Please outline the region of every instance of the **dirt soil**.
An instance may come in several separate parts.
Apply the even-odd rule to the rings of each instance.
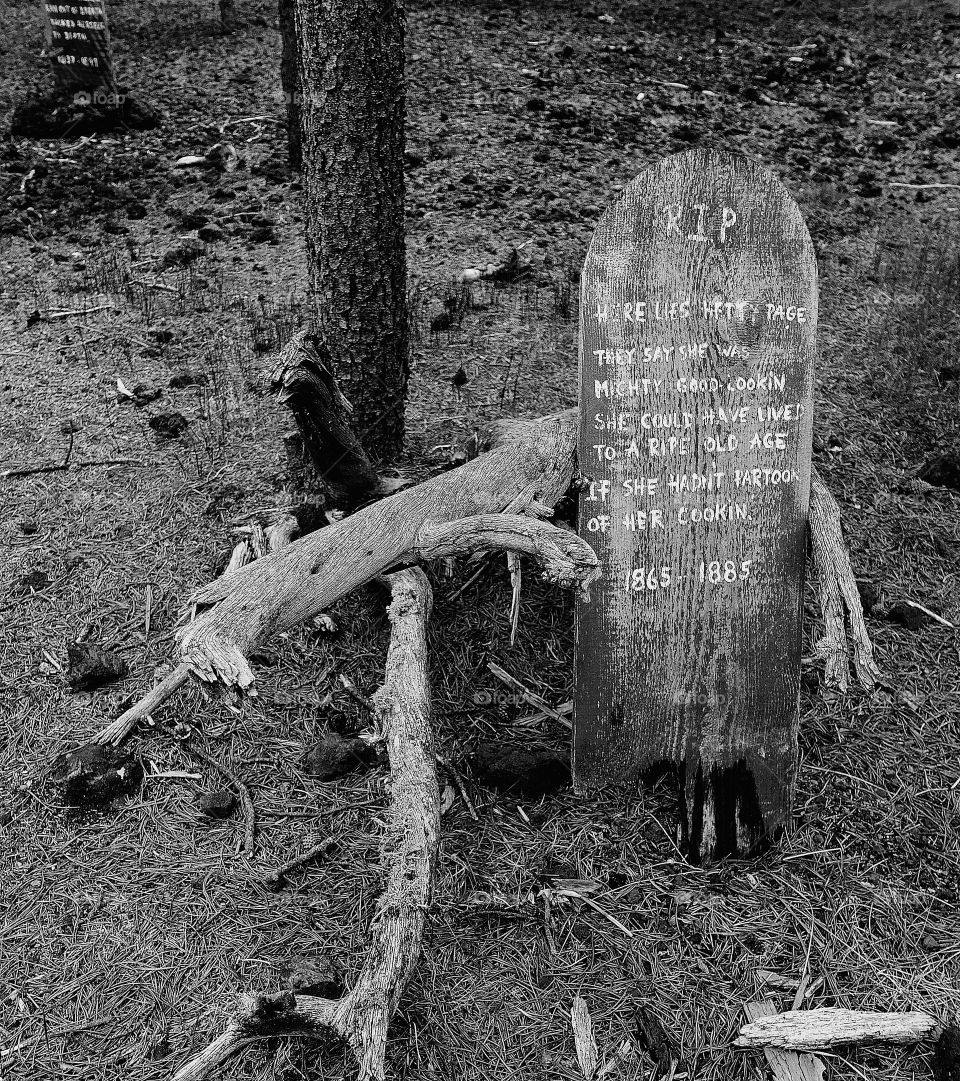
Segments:
[[[958,9],[943,4],[417,3],[409,11],[408,229],[414,365],[404,469],[415,477],[447,466],[453,447],[488,420],[575,405],[577,282],[590,234],[603,208],[646,163],[696,144],[742,151],[776,170],[806,213],[821,270],[821,343],[814,459],[840,502],[857,576],[880,595],[869,625],[886,683],[874,692],[826,693],[810,665],[803,684],[796,830],[759,860],[694,869],[679,857],[670,794],[648,789],[624,800],[576,798],[568,787],[541,799],[513,798],[469,781],[478,821],[458,796],[446,816],[437,885],[424,954],[392,1030],[388,1062],[393,1078],[580,1078],[569,1019],[572,995],[587,999],[603,1058],[634,1032],[640,1005],[659,1018],[673,1043],[677,1079],[762,1077],[763,1056],[730,1048],[761,972],[773,973],[776,1004],[956,1012],[960,981],[960,523],[958,490],[915,480],[932,457],[960,450]],[[266,382],[275,350],[307,319],[299,182],[285,168],[275,9],[260,0],[240,2],[241,28],[223,37],[209,1],[109,3],[120,86],[162,114],[158,130],[40,142],[0,141],[0,472],[68,462],[65,470],[1,477],[0,836],[0,1067],[7,1078],[163,1079],[214,1036],[238,991],[276,988],[287,973],[323,952],[355,972],[381,876],[377,853],[385,769],[322,783],[303,771],[300,755],[331,726],[353,732],[368,719],[341,676],[369,695],[381,679],[387,634],[383,595],[371,588],[338,605],[339,638],[305,627],[272,641],[257,658],[259,697],[237,707],[184,689],[129,745],[148,770],[142,786],[95,815],[65,812],[44,780],[51,758],[88,737],[171,665],[174,629],[190,589],[220,572],[241,525],[289,503],[284,417]],[[516,644],[510,645],[510,578],[500,559],[458,596],[473,567],[433,568],[432,676],[443,754],[461,764],[481,739],[565,748],[570,732],[511,698],[486,668],[493,659],[556,706],[571,697],[572,601],[525,576]],[[48,82],[36,0],[8,0],[0,49],[0,97],[5,111]],[[209,820],[196,801],[223,781],[176,740],[177,723],[200,727],[199,745],[249,783],[260,820],[256,853],[241,854],[242,819]],[[350,1077],[344,1057],[296,1040],[248,1048],[230,1067],[230,1077]],[[931,1077],[928,1051],[864,1049],[824,1056],[833,1079]],[[120,654],[130,674],[101,690],[70,692],[65,646],[80,635]],[[461,287],[457,276],[522,246],[534,271],[517,285]],[[271,892],[262,876],[323,835],[337,838],[336,851]],[[240,154],[236,170],[176,168],[177,159],[228,141]],[[549,936],[534,893],[560,881],[581,896],[554,906]],[[653,1063],[641,1053],[609,1076],[646,1079]],[[909,600],[939,616],[911,626]],[[448,299],[463,319],[436,331]]]

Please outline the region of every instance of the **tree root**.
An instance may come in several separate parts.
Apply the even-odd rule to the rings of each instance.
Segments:
[[[420,569],[408,569],[389,575],[392,597],[389,612],[392,628],[384,683],[372,698],[377,718],[385,733],[391,772],[391,807],[382,846],[387,882],[371,924],[366,957],[354,987],[339,1001],[289,993],[244,996],[222,1035],[176,1073],[174,1081],[201,1081],[250,1041],[280,1034],[312,1034],[345,1040],[357,1060],[359,1081],[382,1081],[385,1074],[385,1051],[388,1026],[419,957],[439,841],[440,796],[430,714],[426,630],[432,599],[429,583]]]

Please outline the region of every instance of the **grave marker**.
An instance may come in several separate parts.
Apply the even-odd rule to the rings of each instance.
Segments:
[[[91,103],[98,94],[108,95],[116,93],[112,68],[112,59],[104,0],[43,0],[46,32],[46,49],[51,62],[58,90],[64,94],[85,95],[91,100],[80,104]],[[113,104],[108,99],[97,104]]]
[[[668,770],[677,776],[684,806],[683,838],[692,860],[751,852],[786,829],[791,809],[798,718],[802,603],[811,464],[812,392],[817,312],[816,261],[800,209],[770,172],[745,158],[725,152],[697,150],[663,160],[639,175],[600,219],[581,278],[581,395],[579,532],[597,551],[604,572],[588,602],[578,601],[574,728],[574,783],[588,790]]]

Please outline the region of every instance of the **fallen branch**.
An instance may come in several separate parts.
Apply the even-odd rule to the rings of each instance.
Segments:
[[[188,744],[188,749],[191,753],[228,780],[238,791],[243,812],[245,825],[244,842],[244,850],[249,853],[253,852],[255,844],[256,826],[255,810],[248,786],[231,770],[226,766],[195,746]]]
[[[465,475],[455,487],[449,484],[449,477],[485,461],[479,460],[376,503],[273,554],[200,589],[191,599],[200,613],[179,633],[181,653],[199,679],[245,690],[255,681],[245,657],[268,635],[286,629],[322,612],[342,596],[383,571],[418,562],[500,548],[536,557],[547,580],[586,588],[599,574],[596,557],[589,545],[574,534],[515,512],[528,506],[533,494],[514,468],[504,480],[508,490],[499,494],[474,487]],[[507,503],[506,512],[459,517],[458,509],[485,504]],[[507,469],[510,464],[503,452],[493,451]],[[564,493],[570,477],[566,474],[563,488],[554,494],[554,500]],[[546,480],[542,472],[532,480],[538,486]]]
[[[337,843],[331,838],[326,838],[319,842],[273,871],[264,876],[263,883],[267,888],[274,889],[280,887],[288,873],[327,853]]]
[[[176,1074],[174,1081],[200,1081],[252,1040],[283,1034],[308,1034],[344,1039],[358,1061],[360,1081],[382,1081],[385,1074],[385,1051],[388,1026],[417,961],[429,902],[439,837],[440,797],[433,745],[426,657],[426,629],[432,594],[423,571],[412,569],[389,575],[392,597],[389,613],[392,627],[384,684],[372,698],[386,736],[391,773],[391,806],[382,848],[388,881],[373,918],[364,962],[354,987],[339,1001],[287,992],[244,996],[222,1035]]]
[[[793,1010],[758,1018],[742,1027],[735,1042],[738,1047],[775,1047],[796,1051],[826,1050],[837,1046],[879,1043],[911,1044],[937,1037],[941,1026],[936,1018],[924,1012],[885,1013],[853,1011],[837,1008],[825,1007],[811,1010]]]
[[[146,719],[156,707],[189,680],[191,673],[190,667],[185,661],[181,661],[174,670],[165,677],[137,702],[121,714],[92,738],[91,743],[120,745],[140,721]]]
[[[778,1047],[765,1046],[763,1049],[766,1062],[775,1081],[825,1081],[825,1068],[822,1059],[808,1053],[782,1049]],[[744,1012],[750,1022],[776,1014],[776,1008],[769,998],[744,1004]]]
[[[849,633],[853,643],[853,665],[860,684],[866,689],[871,689],[880,677],[863,617],[863,609],[846,546],[843,539],[839,506],[817,472],[813,469],[810,496],[810,532],[812,556],[825,632],[815,647],[815,654],[825,661],[825,680],[827,685],[837,687],[844,692],[847,688],[850,656],[844,614],[849,619]]]

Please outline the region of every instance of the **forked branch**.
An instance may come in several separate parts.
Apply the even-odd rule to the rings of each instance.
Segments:
[[[439,839],[440,801],[432,727],[426,652],[426,630],[432,599],[429,583],[420,569],[408,569],[389,575],[392,599],[388,612],[392,625],[384,683],[373,697],[376,719],[385,735],[390,764],[391,806],[381,849],[387,883],[372,921],[365,959],[354,987],[340,1000],[285,993],[244,996],[223,1033],[176,1074],[174,1081],[200,1081],[251,1041],[275,1035],[311,1034],[345,1040],[358,1062],[360,1081],[382,1081],[385,1073],[385,1050],[388,1027],[419,958]]]

